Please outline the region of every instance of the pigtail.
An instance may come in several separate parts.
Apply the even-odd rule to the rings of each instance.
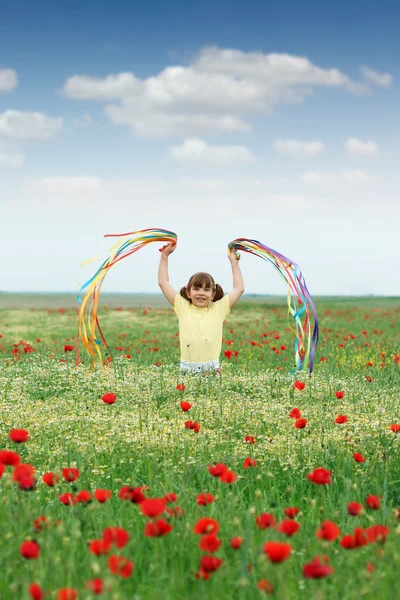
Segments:
[[[219,284],[215,284],[215,295],[213,301],[214,302],[215,302],[223,298],[224,296],[224,292],[222,288]]]
[[[179,292],[182,297],[187,301],[191,302],[187,296],[187,286],[185,286],[181,288],[180,292]]]

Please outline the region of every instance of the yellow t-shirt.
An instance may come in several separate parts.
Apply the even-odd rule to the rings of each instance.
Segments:
[[[195,306],[177,293],[175,297],[174,306],[174,310],[179,320],[180,343],[181,355],[181,361],[196,362],[206,362],[215,360],[219,358],[221,352],[222,342],[222,333],[223,321],[230,311],[230,300],[228,295],[217,301],[211,303],[209,307],[205,308],[200,308]]]

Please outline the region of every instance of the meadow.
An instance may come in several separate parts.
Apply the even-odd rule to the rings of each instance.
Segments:
[[[321,330],[313,375],[294,371],[294,338],[287,325],[287,310],[283,302],[238,302],[224,325],[222,376],[179,377],[179,329],[172,309],[102,305],[98,316],[113,357],[105,367],[93,366],[81,347],[76,355],[77,308],[68,307],[0,309],[0,599],[67,600],[103,598],[109,600],[256,599],[260,598],[334,600],[400,598],[397,565],[400,559],[400,344],[400,299],[335,299],[316,301]]]

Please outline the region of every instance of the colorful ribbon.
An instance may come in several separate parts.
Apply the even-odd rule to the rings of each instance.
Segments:
[[[100,290],[105,277],[110,269],[121,260],[131,255],[150,243],[155,242],[177,243],[177,235],[173,232],[162,229],[147,229],[138,231],[121,234],[108,234],[103,237],[124,237],[108,250],[112,253],[101,265],[96,272],[80,289],[78,295],[78,300],[81,304],[78,320],[78,336],[92,358],[93,365],[97,356],[103,365],[103,359],[101,349],[102,344],[106,347],[109,353],[109,357],[111,361],[111,352],[100,327],[98,317],[98,306]],[[82,266],[100,258],[96,257],[82,263]],[[83,300],[80,295],[86,290]],[[80,360],[77,351],[76,363]],[[97,329],[99,335],[95,334]]]
[[[318,342],[319,330],[317,314],[303,275],[298,265],[281,254],[255,240],[244,238],[237,238],[228,244],[229,250],[233,250],[238,257],[237,250],[247,252],[270,262],[277,268],[280,275],[285,281],[288,287],[288,316],[292,316],[295,322],[295,330],[288,318],[288,325],[296,337],[295,344],[295,359],[297,370],[300,372],[309,359],[309,372],[312,373],[314,364],[315,350]],[[310,307],[314,318],[313,331],[311,336],[311,328]]]

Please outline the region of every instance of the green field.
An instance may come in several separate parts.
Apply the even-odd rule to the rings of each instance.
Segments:
[[[6,466],[0,480],[0,600],[36,598],[28,586],[37,583],[49,599],[65,600],[101,598],[115,600],[255,599],[259,598],[335,600],[397,598],[400,551],[400,435],[392,425],[400,424],[399,380],[400,368],[400,298],[316,298],[321,331],[313,377],[306,372],[294,373],[294,339],[287,325],[287,310],[281,298],[255,298],[240,301],[225,322],[221,377],[185,377],[185,389],[180,391],[178,326],[174,311],[152,302],[124,303],[122,298],[105,299],[99,317],[114,360],[106,367],[92,366],[80,347],[76,366],[77,305],[43,300],[5,301],[6,294],[0,294],[0,386],[1,434],[0,449],[19,453],[21,463],[33,466],[36,484],[26,486],[12,466]],[[122,487],[141,488],[145,498],[160,499],[173,493],[155,518],[144,515],[146,504],[119,498]],[[316,536],[324,520],[335,523],[341,532],[331,541]],[[266,542],[280,542],[290,555],[279,563],[272,560]],[[130,540],[108,543],[105,529],[118,526],[127,532]],[[21,544],[35,539],[40,549],[37,559],[21,556]],[[316,484],[307,476],[319,467],[330,471],[330,483]],[[30,439],[19,444],[9,439],[11,429],[28,430]],[[73,482],[66,482],[61,469],[76,467],[80,476]],[[209,472],[210,465],[225,464],[225,474],[220,479]],[[203,516],[212,519],[201,535],[193,530]],[[110,490],[112,496],[104,503],[96,500],[95,490]],[[52,488],[41,477],[50,471],[60,478]],[[126,570],[116,574],[115,556],[124,557]],[[199,494],[211,494],[214,501],[204,506],[197,503]],[[294,407],[300,410],[304,427],[289,416]],[[105,393],[115,393],[115,403],[107,404],[101,400]],[[284,513],[288,508],[300,509],[293,520]],[[199,430],[184,427],[186,421],[198,422]],[[231,539],[243,538],[240,548],[233,549]],[[93,580],[101,580],[99,595],[93,591]],[[47,517],[41,529],[33,522],[39,517]],[[293,527],[288,521],[300,524],[293,536],[287,535]],[[189,412],[182,411],[181,402],[191,403]],[[296,380],[306,384],[302,390],[293,387]],[[347,422],[335,423],[339,415],[347,417]],[[321,563],[305,569],[318,556]],[[254,444],[245,441],[246,436],[254,436]]]

